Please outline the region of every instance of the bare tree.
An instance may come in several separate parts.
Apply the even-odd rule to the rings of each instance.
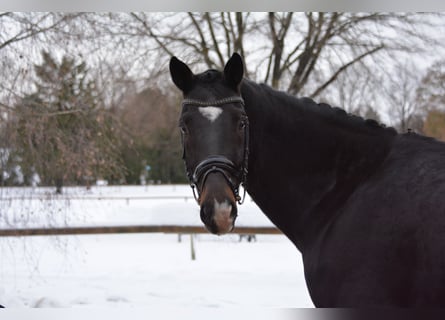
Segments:
[[[445,111],[445,60],[441,59],[432,64],[426,71],[416,91],[418,103],[422,109],[425,113],[432,110],[436,110]]]
[[[364,116],[367,111],[375,109],[377,98],[374,88],[378,87],[381,82],[379,78],[368,69],[357,65],[351,67],[340,75],[338,77],[328,88],[321,93],[318,99],[332,104],[336,104],[349,113]]]
[[[392,74],[393,75],[388,77],[388,82],[382,86],[382,90],[388,102],[388,113],[391,117],[392,123],[400,132],[407,132],[409,128],[421,132],[422,122],[418,120],[420,119],[422,111],[417,101],[416,90],[420,83],[419,71],[413,63],[406,62],[395,64]]]
[[[131,36],[146,37],[154,40],[162,51],[168,55],[180,54],[196,61],[203,61],[208,68],[221,67],[234,50],[240,52],[247,61],[247,74],[257,80],[263,79],[274,87],[284,89],[293,94],[303,93],[312,97],[318,96],[344,72],[352,66],[360,64],[364,66],[375,61],[369,61],[369,56],[388,59],[390,52],[400,51],[419,52],[426,43],[434,42],[434,37],[427,32],[443,22],[429,19],[429,15],[396,13],[326,13],[320,12],[298,13],[184,13],[170,14],[162,16],[144,13],[131,13],[130,17],[134,20]],[[257,72],[259,68],[264,66],[265,72]]]
[[[67,24],[79,17],[82,13],[73,13],[65,14],[49,12],[31,12],[27,13],[15,12],[5,12],[0,14],[0,24],[2,27],[2,31],[0,34],[0,50],[27,39],[43,39],[47,40],[51,38],[49,34],[50,32],[61,31],[65,28]]]
[[[81,13],[63,13],[41,12],[5,12],[0,14],[0,55],[2,63],[1,68],[4,71],[0,73],[1,80],[0,85],[1,92],[0,98],[3,102],[0,106],[4,108],[11,106],[4,101],[10,102],[12,100],[4,98],[14,98],[21,94],[16,85],[21,83],[26,79],[28,70],[32,69],[32,65],[44,47],[55,46],[78,34],[72,27],[77,19],[84,15]]]

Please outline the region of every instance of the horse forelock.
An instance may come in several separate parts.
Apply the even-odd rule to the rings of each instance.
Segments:
[[[202,100],[204,101],[211,100],[216,100],[230,96],[235,94],[224,82],[224,78],[222,72],[212,69],[211,69],[199,74],[194,75],[193,85],[192,88],[188,94],[186,98]]]
[[[219,71],[214,69],[210,69],[206,71],[195,76],[197,81],[201,82],[208,83],[214,82],[223,78],[222,72]]]

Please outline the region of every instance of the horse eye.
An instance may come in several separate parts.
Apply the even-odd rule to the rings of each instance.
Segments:
[[[185,126],[182,125],[178,128],[180,128],[181,134],[187,134],[187,128],[186,130]]]

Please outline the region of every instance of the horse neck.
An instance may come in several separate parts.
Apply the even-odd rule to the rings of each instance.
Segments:
[[[395,132],[381,127],[373,127],[360,119],[352,119],[345,115],[335,115],[336,110],[326,106],[322,107],[307,99],[298,99],[248,81],[242,87],[242,94],[245,101],[250,124],[250,149],[249,172],[247,182],[247,189],[252,198],[275,225],[280,228],[301,251],[313,241],[334,218],[336,213],[356,187],[372,174],[383,161],[390,149]]]

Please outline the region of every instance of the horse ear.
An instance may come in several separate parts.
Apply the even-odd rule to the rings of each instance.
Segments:
[[[169,67],[172,80],[177,87],[185,93],[189,90],[192,84],[193,76],[192,72],[187,65],[178,59],[174,55],[170,61]]]
[[[234,89],[238,91],[239,90],[239,86],[242,80],[244,72],[244,67],[243,62],[241,57],[238,53],[234,53],[227,63],[226,64],[224,70],[224,77],[228,84]]]

